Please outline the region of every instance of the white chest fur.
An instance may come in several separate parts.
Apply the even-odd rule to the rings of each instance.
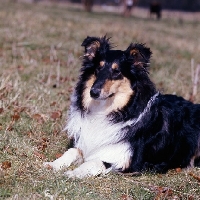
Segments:
[[[129,143],[125,143],[122,139],[125,134],[121,131],[122,127],[123,127],[121,123],[116,124],[110,123],[106,116],[99,112],[96,114],[89,113],[83,117],[79,111],[75,111],[71,107],[71,112],[66,129],[68,130],[68,134],[70,137],[74,137],[75,141],[75,147],[79,148],[82,152],[85,161],[92,160],[97,158],[105,162],[112,163],[117,168],[126,168],[129,163],[130,158],[132,154]]]
[[[121,132],[120,133],[121,128],[121,124],[113,124],[108,121],[105,116],[99,113],[100,114],[87,114],[87,115],[83,117],[80,112],[76,111],[76,112],[71,113],[70,118],[68,122],[67,128],[69,136],[75,137],[74,138],[76,147],[81,149],[83,152],[85,157],[87,157],[92,154],[97,150],[102,147],[107,145],[116,144],[122,137],[123,136]]]

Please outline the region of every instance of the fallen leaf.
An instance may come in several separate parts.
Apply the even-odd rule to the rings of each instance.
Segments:
[[[28,110],[28,108],[26,107],[16,107],[14,110],[15,113],[18,114],[24,111]]]
[[[62,112],[60,111],[55,111],[53,112],[52,112],[50,117],[52,118],[50,119],[57,120],[55,119],[60,119],[62,116]]]
[[[45,155],[40,153],[36,151],[34,151],[34,155],[43,160],[46,158]]]
[[[46,138],[42,138],[40,142],[39,142],[37,146],[38,148],[38,150],[45,151],[45,149],[46,149],[49,142],[50,141]]]
[[[11,168],[11,162],[7,161],[3,161],[5,162],[2,162],[1,168],[5,170],[9,168]]]
[[[53,132],[54,136],[56,136],[61,132],[58,130],[54,130]]]
[[[0,108],[0,114],[4,112],[4,109],[2,108]]]
[[[42,114],[37,114],[39,113],[35,114],[31,117],[34,119],[38,122],[40,123],[44,123],[45,122],[45,118],[47,118]]]
[[[57,93],[59,95],[65,95],[66,92],[62,91]]]
[[[15,101],[11,103],[13,104],[11,105],[15,106],[19,106],[19,102],[17,101]]]
[[[173,194],[173,192],[170,188],[158,186],[151,186],[149,189],[154,192],[156,193],[156,195],[154,199],[155,200],[159,200],[167,197],[171,197]]]
[[[43,117],[39,114],[34,114],[32,117],[34,119],[39,120]]]
[[[44,166],[46,167],[46,168],[50,170],[54,168],[50,165],[48,164]]]
[[[44,142],[49,142],[49,139],[43,137],[42,140]],[[42,133],[44,134],[43,131]]]
[[[27,158],[28,157],[26,153],[24,151],[21,155],[20,153],[20,157],[25,158]]]
[[[60,82],[63,83],[67,81],[68,81],[68,77],[60,77]]]
[[[188,196],[188,200],[195,200],[195,197],[190,195]]]
[[[174,170],[178,173],[179,173],[183,170],[181,168],[177,168]]]
[[[17,68],[19,71],[23,71],[24,69],[25,68],[21,65],[18,65]]]
[[[5,129],[8,131],[12,131],[13,129],[14,121],[11,121],[7,128]]]
[[[56,79],[58,77],[55,75],[51,75],[51,79]]]
[[[29,137],[32,137],[33,134],[32,131],[28,131],[28,132],[23,133]]]
[[[189,175],[192,176],[192,177],[200,182],[200,176],[195,175],[194,173],[190,172]]]
[[[58,152],[55,156],[56,159],[60,158],[63,154],[59,153]]]
[[[51,62],[48,56],[47,58],[45,58],[42,60],[44,63],[49,64]]]
[[[11,116],[11,117],[13,121],[16,121],[20,119],[20,115],[16,113]]]
[[[56,104],[56,102],[53,102],[49,105],[51,106],[55,106]]]
[[[41,143],[43,144],[40,144],[37,146],[38,150],[43,151],[45,151],[46,147],[47,149],[47,144],[45,143]]]

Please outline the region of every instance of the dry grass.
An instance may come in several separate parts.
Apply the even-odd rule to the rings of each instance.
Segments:
[[[66,133],[62,132],[65,122],[71,92],[76,81],[80,67],[80,57],[82,53],[81,42],[87,35],[102,36],[106,33],[112,37],[112,41],[117,44],[117,48],[124,49],[133,41],[145,43],[150,46],[153,52],[152,64],[150,74],[159,89],[166,93],[175,93],[188,99],[192,91],[191,72],[191,59],[194,58],[195,64],[200,63],[199,57],[200,47],[200,24],[194,20],[165,19],[160,21],[152,20],[135,15],[128,20],[115,13],[110,14],[100,10],[96,13],[85,13],[80,9],[67,6],[36,4],[14,4],[2,0],[0,10],[0,145],[0,199],[127,199],[200,199],[200,190],[198,177],[200,173],[200,169],[191,169],[192,175],[187,171],[171,171],[164,175],[144,174],[138,177],[127,177],[114,174],[81,180],[71,180],[63,177],[62,172],[55,174],[51,171],[43,168],[41,163],[47,160],[53,160],[66,150],[68,143]],[[200,88],[198,88],[196,102],[200,102]]]

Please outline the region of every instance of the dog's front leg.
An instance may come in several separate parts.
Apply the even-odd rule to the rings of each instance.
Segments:
[[[45,161],[44,166],[48,167],[49,166],[53,168],[55,170],[59,170],[64,167],[68,167],[73,163],[79,163],[79,164],[83,162],[83,158],[81,150],[80,150],[77,148],[70,148],[69,150],[64,153],[61,157],[52,162],[46,162]]]
[[[71,171],[70,170],[66,172],[65,171],[65,175],[69,177],[70,178],[81,178],[93,176],[96,176],[100,174],[104,174],[108,173],[111,169],[111,168],[106,169],[105,165],[104,164],[101,160],[90,160],[92,161],[88,161],[82,164],[77,168]]]

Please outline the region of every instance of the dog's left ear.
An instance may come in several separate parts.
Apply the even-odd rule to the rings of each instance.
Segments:
[[[128,58],[129,58],[133,61],[133,65],[136,66],[148,67],[150,64],[150,59],[152,52],[151,53],[150,48],[145,47],[145,45],[143,44],[133,43],[132,42],[128,48],[127,48],[126,52],[128,56]]]
[[[95,37],[90,37],[88,36],[83,42],[81,46],[84,46],[85,48],[85,52],[84,56],[87,57],[88,57],[89,60],[91,60],[95,57],[96,53],[100,46],[100,43],[99,38]]]
[[[93,59],[96,55],[99,52],[103,53],[108,50],[110,49],[109,39],[111,39],[105,36],[101,38],[95,37],[91,37],[87,36],[89,37],[85,38],[81,46],[84,46],[85,48],[85,52],[84,56],[88,58],[89,60],[93,60]]]

